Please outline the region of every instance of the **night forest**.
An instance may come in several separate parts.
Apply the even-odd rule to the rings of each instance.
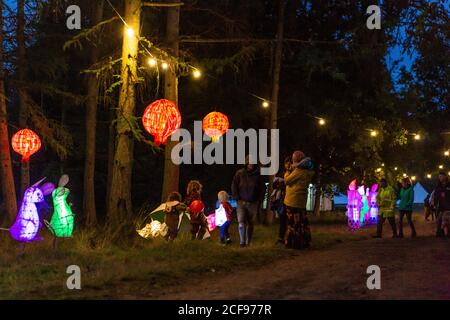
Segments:
[[[241,165],[180,165],[178,180],[171,172],[165,174],[165,145],[156,146],[151,135],[142,128],[141,116],[144,110],[154,100],[175,96],[182,116],[182,127],[192,131],[194,120],[202,120],[210,111],[220,111],[228,116],[231,128],[273,128],[274,107],[276,128],[280,128],[280,161],[297,149],[304,151],[316,164],[315,182],[323,191],[333,184],[345,192],[348,183],[355,178],[373,182],[383,176],[394,182],[404,174],[417,177],[425,184],[441,170],[450,171],[449,157],[443,155],[450,147],[449,75],[450,55],[449,3],[444,1],[384,1],[381,7],[381,29],[368,30],[366,9],[373,1],[252,0],[248,1],[224,0],[217,1],[187,0],[181,5],[172,5],[173,1],[158,3],[136,0],[48,0],[2,1],[2,45],[0,74],[2,190],[0,213],[2,225],[9,226],[17,212],[10,203],[19,203],[24,186],[21,157],[10,148],[11,135],[24,128],[33,129],[42,140],[42,147],[29,161],[29,184],[44,178],[55,183],[63,173],[69,175],[72,206],[78,226],[133,224],[143,209],[154,207],[172,191],[185,192],[188,180],[197,179],[203,182],[205,203],[212,209],[218,190],[229,190],[233,174]],[[81,7],[81,30],[69,29],[66,24],[70,15],[65,11],[71,4]],[[123,55],[123,47],[130,45],[137,51],[130,63]],[[7,154],[11,156],[13,182],[5,176]],[[134,37],[129,37],[127,26],[133,26]]]

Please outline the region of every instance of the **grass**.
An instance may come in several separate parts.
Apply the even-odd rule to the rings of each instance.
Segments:
[[[268,226],[256,226],[252,246],[244,249],[239,248],[237,241],[225,248],[218,243],[217,230],[210,241],[190,241],[188,233],[181,233],[174,243],[166,243],[163,239],[145,240],[136,235],[115,244],[108,241],[107,237],[99,238],[88,230],[77,230],[72,239],[62,241],[58,253],[53,252],[51,244],[51,236],[43,230],[44,241],[27,245],[24,256],[18,258],[18,246],[4,231],[0,235],[0,299],[84,299],[123,298],[131,295],[140,297],[140,292],[156,291],[162,287],[178,285],[186,279],[212,272],[227,272],[256,267],[288,256],[302,254],[298,251],[288,249],[275,245],[278,225]],[[321,250],[339,242],[360,240],[367,238],[369,230],[362,230],[355,233],[347,230],[344,216],[340,214],[327,214],[311,220],[313,240],[312,250]],[[66,268],[73,264],[81,267],[81,276],[82,290],[68,290],[66,286],[67,277]],[[230,229],[234,240],[238,239],[237,225],[232,225]]]

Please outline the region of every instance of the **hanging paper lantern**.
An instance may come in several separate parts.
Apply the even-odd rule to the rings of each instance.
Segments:
[[[202,124],[205,134],[212,138],[212,142],[217,142],[222,135],[226,133],[229,127],[229,122],[227,116],[219,112],[212,112],[205,116]]]
[[[164,99],[160,99],[150,104],[145,110],[142,119],[143,125],[146,130],[155,137],[154,143],[158,146],[161,144],[165,144],[167,138],[181,126],[181,115],[176,105],[171,101]]]
[[[22,155],[22,161],[28,161],[30,156],[37,152],[41,146],[41,141],[38,135],[33,131],[29,129],[23,129],[14,134],[11,141],[13,150],[18,153]]]

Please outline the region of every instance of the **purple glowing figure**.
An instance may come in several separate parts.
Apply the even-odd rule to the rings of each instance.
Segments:
[[[361,196],[358,191],[356,187],[356,180],[354,180],[349,184],[348,197],[347,212],[349,228],[354,229],[358,229],[360,226],[360,215],[361,209],[363,205]]]
[[[378,191],[377,193],[378,188],[378,184],[374,184],[371,188],[369,195],[370,209],[370,223],[373,224],[377,223],[378,211],[377,201],[377,197]]]
[[[9,231],[12,238],[17,241],[22,242],[31,242],[37,240],[37,235],[41,224],[39,218],[38,210],[36,204],[44,201],[44,196],[52,192],[54,188],[53,184],[46,183],[41,190],[38,186],[45,178],[30,187],[25,191],[22,203],[14,224],[12,226]]]

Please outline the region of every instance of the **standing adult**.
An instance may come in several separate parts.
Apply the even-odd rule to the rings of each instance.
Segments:
[[[450,184],[448,180],[448,176],[443,171],[439,175],[438,185],[433,192],[432,200],[432,204],[436,209],[436,236],[440,237],[444,236],[444,229],[446,229],[448,234],[449,223],[450,217]]]
[[[307,158],[303,152],[299,151],[295,151],[292,156],[292,162],[286,169],[284,177],[286,188],[286,192],[284,202],[286,208],[288,228],[286,236],[286,246],[290,248],[300,249],[309,247],[311,240],[311,232],[310,232],[306,209],[307,198],[308,192],[308,188],[314,174],[313,170],[313,164],[310,158]]]
[[[240,242],[240,246],[243,247],[248,246],[251,242],[253,234],[255,220],[258,213],[260,204],[264,195],[264,183],[260,173],[260,169],[256,164],[252,164],[249,157],[247,155],[245,167],[237,171],[233,179],[231,188],[233,197],[237,200],[237,215],[239,228]]]
[[[379,183],[380,187],[377,197],[377,203],[379,207],[378,215],[377,228],[377,232],[374,238],[382,238],[382,233],[383,225],[386,219],[387,219],[392,229],[393,234],[393,238],[397,238],[397,231],[395,221],[395,215],[394,211],[397,198],[394,188],[388,185],[386,179],[382,178]]]
[[[414,224],[412,220],[412,216],[414,199],[414,190],[412,186],[409,178],[403,178],[402,181],[402,185],[400,191],[399,217],[399,232],[398,236],[403,239],[403,219],[406,214],[408,223],[411,229],[411,237],[416,237],[416,232]]]

